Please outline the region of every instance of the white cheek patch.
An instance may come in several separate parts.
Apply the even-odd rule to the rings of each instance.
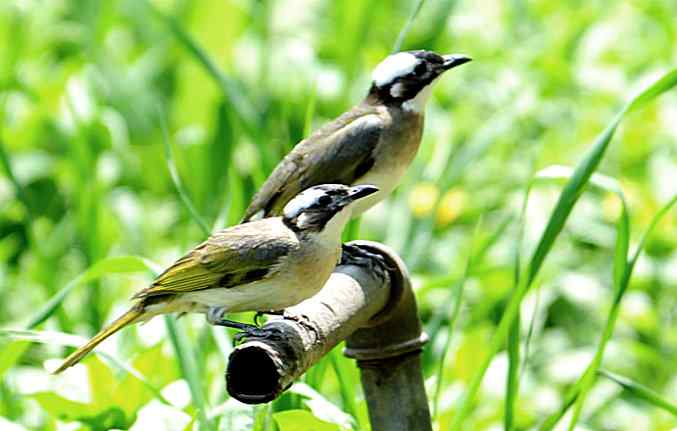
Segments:
[[[309,221],[308,215],[306,213],[302,213],[298,218],[296,223],[298,227],[303,228]]]
[[[376,86],[381,87],[390,83],[398,77],[404,76],[412,72],[419,62],[420,60],[412,54],[405,52],[401,52],[392,55],[383,60],[375,69],[372,74],[372,79]]]
[[[400,97],[404,94],[404,89],[405,91],[404,85],[401,83],[397,83],[391,87],[390,92],[391,96],[395,98],[399,98]]]

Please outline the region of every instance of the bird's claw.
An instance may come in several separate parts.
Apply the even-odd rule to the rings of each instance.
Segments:
[[[234,340],[238,342],[247,337],[260,337],[267,338],[269,331],[264,330],[255,325],[223,319],[226,311],[224,307],[212,307],[207,312],[206,317],[208,322],[213,325],[236,329],[236,330],[241,331],[234,336]]]
[[[307,315],[303,314],[296,314],[292,315],[288,314],[284,314],[284,319],[293,321],[303,327],[307,330],[312,332],[318,335],[318,330],[311,320]]]
[[[206,315],[206,319],[209,324],[217,326],[222,326],[221,324],[224,320],[224,318],[226,311],[224,307],[210,307],[207,311]]]
[[[255,326],[261,326],[259,322],[260,318],[265,315],[280,315],[284,316],[284,310],[270,310],[266,311],[257,311],[254,317],[254,322]]]
[[[237,333],[233,336],[233,340],[237,343],[241,343],[247,338],[253,337],[254,338],[268,338],[270,332],[256,327],[252,327],[250,328],[246,328],[242,329],[242,331]]]
[[[378,271],[385,275],[387,273],[396,271],[396,268],[392,267],[382,254],[378,253],[373,253],[361,247],[349,244],[343,244],[340,264],[345,265],[349,264],[367,267]]]

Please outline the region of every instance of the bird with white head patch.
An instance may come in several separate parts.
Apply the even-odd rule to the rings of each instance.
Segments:
[[[379,190],[371,185],[348,186],[339,184],[324,184],[309,188],[296,196],[285,207],[282,216],[245,223],[215,232],[206,240],[177,261],[155,279],[150,286],[134,295],[135,304],[124,314],[93,337],[90,341],[70,355],[54,373],[60,372],[77,363],[101,342],[122,328],[134,323],[144,322],[159,314],[196,312],[205,313],[210,323],[240,329],[246,334],[256,334],[259,329],[255,326],[223,319],[226,313],[249,311],[265,312],[284,309],[312,296],[320,290],[328,279],[341,255],[341,233],[350,216],[354,204]]]
[[[286,204],[302,190],[314,185],[325,183],[339,183],[348,185],[366,183],[376,185],[380,191],[357,203],[352,215],[358,215],[386,197],[398,184],[418,151],[423,131],[424,109],[434,83],[444,72],[470,61],[468,57],[461,55],[439,55],[430,51],[418,50],[397,53],[387,57],[373,70],[371,88],[363,101],[298,144],[278,165],[255,196],[245,212],[244,221],[282,214]]]

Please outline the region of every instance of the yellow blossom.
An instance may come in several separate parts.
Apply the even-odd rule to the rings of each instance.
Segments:
[[[466,206],[467,198],[467,193],[459,188],[454,188],[447,191],[442,198],[436,214],[437,223],[444,226],[449,224],[456,220],[463,212]]]
[[[408,201],[411,209],[415,217],[420,218],[427,216],[432,212],[439,196],[439,190],[433,183],[418,183],[410,193]]]

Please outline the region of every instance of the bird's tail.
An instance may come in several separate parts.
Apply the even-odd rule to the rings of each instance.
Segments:
[[[109,325],[103,329],[92,338],[84,345],[68,356],[60,366],[52,374],[57,374],[74,365],[77,363],[100,343],[104,340],[124,327],[136,321],[145,314],[143,307],[140,304],[133,307]]]

